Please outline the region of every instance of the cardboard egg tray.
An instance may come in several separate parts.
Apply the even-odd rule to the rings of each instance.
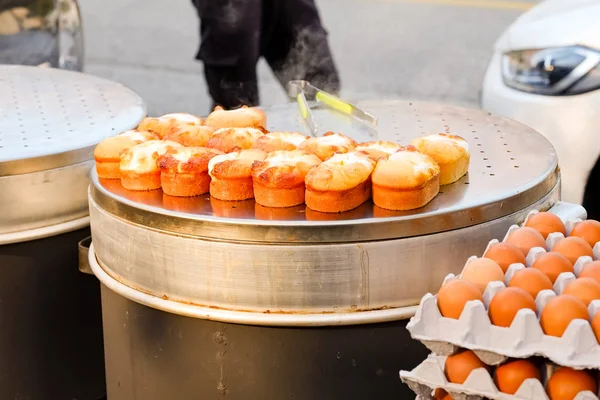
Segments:
[[[564,289],[579,273],[586,264],[592,261],[591,257],[580,257],[574,267],[575,273],[563,273],[557,279],[552,290],[541,291],[536,298],[537,314],[529,309],[519,310],[511,326],[507,328],[492,325],[488,316],[487,308],[494,295],[504,288],[516,272],[523,268],[530,267],[537,258],[547,250],[542,248],[532,248],[526,258],[527,265],[513,264],[507,270],[504,282],[490,282],[483,295],[484,302],[478,301],[468,302],[458,320],[442,316],[437,305],[437,295],[427,294],[423,297],[415,315],[408,324],[407,328],[413,338],[420,341],[435,354],[443,356],[453,354],[460,348],[471,349],[487,365],[499,365],[508,358],[526,358],[534,356],[542,356],[557,364],[578,369],[600,369],[600,347],[589,322],[582,320],[573,320],[561,338],[545,335],[539,323],[538,317],[547,303],[555,296],[561,294]],[[555,243],[565,237],[560,233],[551,233],[547,239],[547,248],[551,249]],[[590,319],[600,311],[600,300],[594,300],[588,308]],[[581,220],[575,219],[566,222],[567,233]],[[596,260],[600,254],[600,242],[593,247]],[[445,278],[444,283],[457,277],[451,274]],[[515,229],[516,225],[510,228],[505,238]],[[499,241],[492,239],[487,248]],[[468,263],[478,257],[470,257]]]
[[[433,391],[438,388],[443,389],[451,395],[454,400],[479,400],[483,399],[506,400],[549,400],[542,382],[536,379],[528,379],[523,382],[517,392],[513,395],[500,392],[495,385],[492,377],[488,371],[482,368],[473,370],[462,385],[448,382],[444,372],[445,356],[436,355],[432,354],[412,371],[400,371],[400,378],[405,383],[417,394],[417,399],[426,400],[433,399]],[[598,400],[597,395],[589,391],[579,392],[574,400]],[[550,377],[556,367],[552,365],[546,365],[542,370],[542,378],[545,382],[545,377]]]

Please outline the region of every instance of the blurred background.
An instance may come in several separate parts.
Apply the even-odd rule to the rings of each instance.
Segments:
[[[600,165],[598,161],[597,127],[600,123],[600,12],[600,0],[316,0],[323,24],[329,33],[329,43],[341,77],[341,98],[353,101],[364,99],[399,99],[424,100],[478,108],[516,120],[534,128],[550,140],[558,152],[562,174],[563,200],[585,205],[590,215],[600,219]],[[0,0],[0,63],[38,65],[80,70],[126,84],[148,102],[148,115],[155,116],[177,111],[206,116],[212,107],[201,64],[195,58],[199,45],[199,21],[191,0]],[[286,102],[288,98],[265,62],[261,61],[258,67],[261,106]]]
[[[537,3],[533,0],[512,1],[494,0],[317,0],[322,19],[329,34],[331,47],[341,75],[343,97],[351,99],[374,98],[405,98],[435,100],[463,105],[478,106],[478,93],[496,39],[517,16]],[[149,104],[149,113],[156,115],[178,110],[206,115],[211,104],[204,81],[201,63],[193,60],[199,44],[197,15],[190,0],[175,1],[157,0],[80,0],[86,52],[85,67],[87,72],[121,82],[138,92]],[[262,106],[288,100],[265,63],[261,61],[259,69]]]

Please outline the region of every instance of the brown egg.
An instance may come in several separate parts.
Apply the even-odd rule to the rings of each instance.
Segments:
[[[579,275],[580,279],[582,277],[586,277],[591,278],[595,280],[600,283],[600,261],[593,261],[593,262],[586,264],[581,271]]]
[[[435,391],[434,395],[434,399],[437,400],[453,400],[452,396],[442,388],[437,388]]]
[[[541,233],[544,238],[547,238],[550,233],[556,232],[560,232],[564,235],[566,235],[566,229],[564,224],[560,218],[556,215],[548,212],[540,212],[530,217],[527,221],[525,226],[530,227],[536,230]]]
[[[470,282],[478,286],[482,293],[486,290],[485,289],[489,282],[496,281],[503,281],[504,275],[502,268],[493,260],[486,258],[477,258],[467,263],[460,275],[460,279]]]
[[[582,256],[589,256],[593,258],[593,253],[592,249],[588,243],[584,240],[578,237],[574,236],[570,236],[557,242],[554,246],[552,250],[554,252],[558,252],[564,255],[574,265],[578,258]]]
[[[535,299],[540,291],[545,290],[553,290],[553,284],[549,277],[540,270],[532,268],[524,268],[513,275],[509,283],[508,287],[517,287],[526,291]]]
[[[576,370],[566,367],[561,367],[555,371],[546,384],[546,391],[550,399],[551,400],[573,400],[580,391],[590,391],[595,394],[597,393],[597,384],[595,379],[585,370]]]
[[[500,242],[489,247],[485,253],[483,257],[494,260],[502,269],[505,274],[508,269],[508,267],[512,264],[518,263],[525,264],[525,257],[519,248],[510,243]]]
[[[488,312],[490,320],[493,325],[504,327],[510,327],[518,311],[527,308],[536,311],[536,306],[533,297],[526,291],[520,288],[514,287],[509,287],[501,290],[493,297],[490,303]]]
[[[569,295],[561,295],[552,299],[547,303],[542,312],[540,318],[540,324],[545,334],[550,336],[561,337],[566,330],[572,320],[579,319],[588,320],[588,313],[587,308],[581,300]]]
[[[535,247],[539,247],[546,248],[546,244],[544,239],[542,235],[536,230],[530,227],[520,227],[522,228],[515,229],[509,236],[506,241],[507,242],[514,245],[520,249],[526,257],[531,248]]]
[[[591,321],[591,325],[597,340],[600,345],[600,311],[597,311]]]
[[[541,380],[541,376],[540,371],[534,363],[525,359],[506,362],[495,369],[494,382],[499,390],[504,393],[511,394],[515,394],[524,381],[531,378]]]
[[[489,371],[489,367],[484,364],[471,350],[462,350],[455,354],[447,357],[445,364],[445,373],[449,382],[460,384],[464,383],[472,371],[479,368],[484,368]]]
[[[437,294],[437,302],[441,315],[448,318],[458,319],[468,301],[476,300],[483,301],[481,292],[477,286],[467,281],[456,279],[445,283]]]
[[[574,271],[572,263],[562,254],[555,252],[543,253],[536,259],[532,265],[532,268],[539,270],[548,276],[553,284],[554,283],[562,272],[569,272],[573,273]]]
[[[580,237],[586,241],[592,248],[600,239],[600,222],[593,220],[587,220],[579,223],[574,227],[570,234],[570,236]]]
[[[583,302],[587,307],[591,302],[591,301],[600,299],[600,284],[593,279],[584,277],[583,278],[579,278],[571,282],[564,290],[562,294],[566,295],[570,295],[577,298]]]

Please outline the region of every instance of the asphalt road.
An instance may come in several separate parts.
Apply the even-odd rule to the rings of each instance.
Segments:
[[[423,99],[477,107],[479,87],[495,40],[518,15],[534,4],[535,0],[516,1],[502,0],[318,0],[323,20],[330,34],[330,42],[341,73],[343,88],[342,96],[349,99],[398,98]],[[211,104],[203,79],[202,66],[193,59],[198,46],[198,21],[190,0],[175,1],[121,0],[80,0],[84,21],[87,52],[87,72],[119,81],[135,90],[148,102],[150,115],[181,111],[205,114]],[[287,99],[265,64],[261,62],[259,66],[262,105],[273,104]]]

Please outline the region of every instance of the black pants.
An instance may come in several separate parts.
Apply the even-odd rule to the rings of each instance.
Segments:
[[[340,84],[339,78],[327,40],[327,32],[322,26],[314,0],[193,0],[201,21],[200,25],[201,41],[200,49],[196,57],[203,62],[206,80],[213,102],[226,108],[232,108],[242,105],[254,106],[259,104],[259,96],[256,67],[258,60],[263,56],[282,85],[293,79],[305,79],[327,91],[338,93]]]
[[[600,220],[600,156],[589,174],[585,189],[583,201],[583,207],[587,209],[588,219]]]

